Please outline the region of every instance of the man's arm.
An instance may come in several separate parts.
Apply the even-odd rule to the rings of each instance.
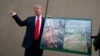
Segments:
[[[27,22],[25,21],[27,20],[23,21],[17,16],[16,12],[15,12],[12,10],[11,10],[9,11],[12,16],[17,24],[20,26],[25,26]]]

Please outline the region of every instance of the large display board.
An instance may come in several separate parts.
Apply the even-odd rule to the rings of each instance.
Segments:
[[[46,19],[43,31],[41,42],[40,48],[48,50],[53,50],[67,52],[81,54],[91,55],[91,43],[92,45],[91,38],[91,20],[86,18],[60,18],[54,17],[52,18],[46,18]]]

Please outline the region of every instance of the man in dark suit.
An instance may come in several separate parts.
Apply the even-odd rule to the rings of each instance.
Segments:
[[[46,19],[42,17],[42,13],[41,6],[39,5],[35,5],[34,7],[34,11],[36,15],[37,16],[32,16],[27,18],[27,19],[23,21],[20,19],[16,13],[17,12],[15,12],[12,10],[9,11],[12,16],[17,24],[20,26],[27,26],[26,31],[26,35],[25,33],[24,39],[22,45],[25,49],[25,53],[24,56],[42,56],[43,52],[42,48],[41,50],[40,47],[40,42],[42,34],[44,24],[45,20]],[[37,27],[37,25],[38,25],[38,26]]]

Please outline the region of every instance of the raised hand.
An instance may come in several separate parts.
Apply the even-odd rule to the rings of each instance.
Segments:
[[[12,15],[16,12],[12,10],[11,10],[8,12]]]

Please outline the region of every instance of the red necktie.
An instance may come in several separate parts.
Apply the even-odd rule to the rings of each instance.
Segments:
[[[38,15],[35,26],[34,38],[36,41],[38,39],[39,35],[39,28],[40,24],[39,26],[40,22],[39,17]]]

